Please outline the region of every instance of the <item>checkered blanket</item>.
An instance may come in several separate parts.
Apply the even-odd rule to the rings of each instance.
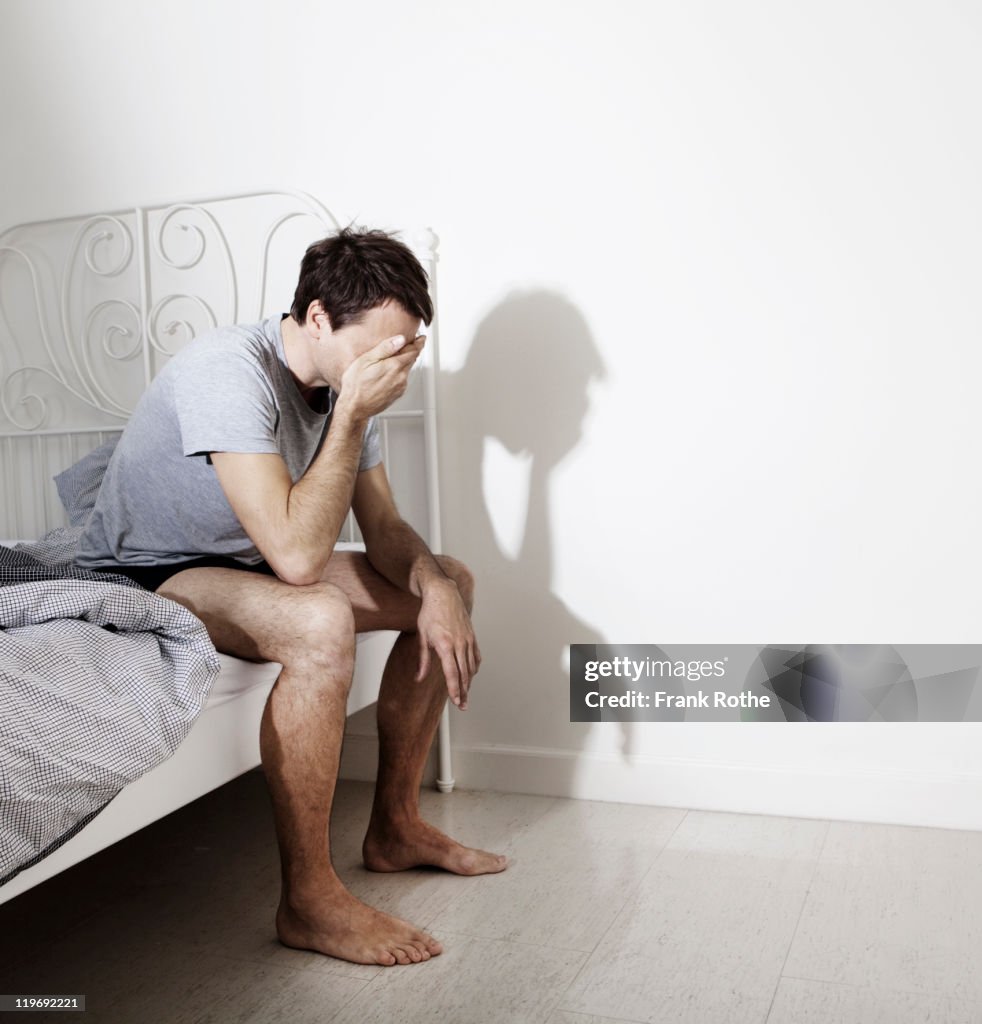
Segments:
[[[47,855],[85,826],[126,785],[168,758],[180,744],[205,702],[220,664],[202,623],[181,606],[145,590],[124,577],[93,573],[76,567],[71,562],[78,530],[63,530],[36,544],[0,549],[0,885]]]

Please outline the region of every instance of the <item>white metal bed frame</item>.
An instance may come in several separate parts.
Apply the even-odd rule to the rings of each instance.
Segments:
[[[178,345],[166,343],[165,334],[181,343],[216,324],[254,321],[288,307],[305,245],[338,229],[339,223],[319,201],[299,191],[278,189],[48,220],[7,229],[0,238],[0,538],[33,539],[66,522],[51,477],[121,430],[138,397]],[[164,764],[129,786],[71,841],[0,888],[1,903],[259,764],[258,722],[279,666],[246,663],[221,656],[224,665],[209,702],[178,751]],[[421,363],[404,398],[381,416],[383,452],[401,510],[438,553],[441,549],[435,389],[438,322],[434,319]],[[380,672],[396,633],[378,633],[359,638],[357,666],[348,706],[349,714],[376,701]],[[403,237],[428,273],[435,304],[436,235],[427,229]],[[453,789],[448,708],[440,722],[438,788],[445,793]],[[412,453],[423,466],[424,489],[411,469],[399,471],[399,454]],[[349,514],[343,535],[348,543],[358,543],[355,521]],[[222,685],[232,666],[238,674],[235,688]]]

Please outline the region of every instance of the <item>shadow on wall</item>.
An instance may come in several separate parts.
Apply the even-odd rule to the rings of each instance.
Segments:
[[[453,421],[469,425],[458,436],[459,472],[444,484],[454,490],[470,560],[478,581],[478,604],[474,614],[485,663],[475,685],[481,689],[473,726],[481,731],[480,745],[578,750],[585,746],[590,724],[569,722],[568,656],[570,643],[604,643],[596,628],[578,618],[554,592],[554,555],[551,524],[563,511],[552,508],[550,478],[554,469],[578,445],[589,406],[589,384],[604,377],[604,365],[583,315],[563,295],[545,290],[513,292],[481,321],[462,370],[444,375],[442,392],[454,408]],[[550,759],[548,789],[573,792],[577,770],[576,757]],[[583,544],[601,544],[610,523],[598,522],[584,534]],[[470,723],[461,723],[461,745],[469,746]],[[627,752],[630,736],[622,724],[621,748]],[[529,777],[529,791],[535,791],[534,775]]]

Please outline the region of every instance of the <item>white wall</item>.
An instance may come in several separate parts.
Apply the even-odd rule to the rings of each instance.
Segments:
[[[341,217],[385,227],[431,224],[441,237],[442,447],[446,545],[480,576],[479,628],[485,659],[471,710],[454,718],[461,784],[697,806],[982,828],[982,725],[570,725],[563,652],[569,642],[979,642],[980,492],[976,444],[982,254],[980,8],[960,2],[666,3],[375,3],[83,0],[1,0],[0,223],[280,183],[314,192]]]

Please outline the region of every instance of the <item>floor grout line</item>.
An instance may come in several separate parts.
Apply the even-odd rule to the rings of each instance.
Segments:
[[[587,956],[580,968],[560,995],[557,1005],[557,1009],[562,1009],[561,1003],[570,990],[578,981],[595,953],[598,947],[611,932],[624,912],[626,903],[620,908],[609,926],[598,940],[593,949]],[[651,866],[640,879],[633,892],[637,891],[648,877],[674,836],[687,818],[689,814],[689,809],[684,809],[684,812],[673,830],[654,859]]]
[[[867,991],[873,993],[883,992],[926,997],[940,997],[963,1000],[976,1003],[982,1007],[982,992],[965,994],[960,994],[949,989],[911,989],[896,985],[857,985],[825,978],[817,978],[806,976],[782,974],[782,978],[789,980],[812,982],[857,991]]]
[[[597,1016],[593,1014],[585,1014],[578,1011],[565,1010],[557,1007],[553,1012],[553,1016],[557,1012],[561,1012],[588,1021]],[[617,1024],[651,1024],[651,1022],[646,1020],[639,1020],[634,1018],[619,1017],[608,1019],[616,1020]]]
[[[831,821],[825,821],[826,826],[821,846],[815,858],[810,875],[801,900],[796,921],[774,987],[763,1024],[768,1024],[788,959],[800,926],[804,910],[808,900],[815,877],[820,865],[831,829]]]

